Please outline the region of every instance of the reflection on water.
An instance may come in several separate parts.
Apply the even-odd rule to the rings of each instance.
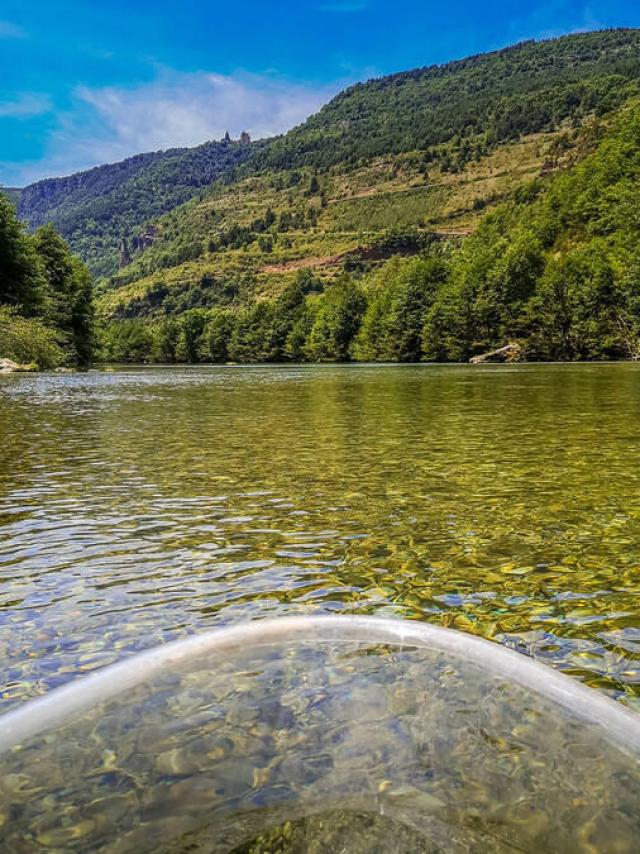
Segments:
[[[529,652],[630,703],[637,704],[640,642],[640,366],[625,365],[501,367],[304,367],[148,369],[74,375],[8,376],[0,381],[0,653],[5,664],[0,701],[4,708],[139,649],[214,625],[286,613],[333,612],[389,614],[430,621],[490,637]]]

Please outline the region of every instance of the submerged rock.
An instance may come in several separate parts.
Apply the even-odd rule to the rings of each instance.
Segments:
[[[524,352],[522,347],[516,343],[510,343],[500,348],[474,357],[469,360],[471,364],[496,363],[510,363],[524,361]]]

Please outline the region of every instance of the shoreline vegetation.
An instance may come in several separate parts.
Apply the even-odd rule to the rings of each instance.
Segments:
[[[44,225],[32,235],[27,234],[8,199],[0,193],[0,368],[3,372],[26,371],[58,368],[62,366],[87,367],[94,356],[94,308],[92,279],[86,266],[71,253],[68,246],[51,225]]]
[[[305,123],[281,137],[256,143],[224,140],[218,145],[91,170],[91,182],[60,179],[11,193],[19,211],[36,198],[41,228],[29,235],[8,198],[0,195],[0,358],[43,368],[84,368],[93,363],[168,364],[342,362],[599,361],[640,360],[640,219],[637,192],[640,170],[640,30],[618,30],[533,42],[436,68],[421,69],[350,87]],[[136,213],[121,236],[120,269],[113,269],[116,209],[135,165]],[[156,218],[169,205],[171,181],[194,181],[192,198]],[[146,212],[145,191],[161,177],[167,188],[167,205]],[[87,262],[94,271],[112,270],[93,284]],[[78,242],[79,224],[88,209],[84,239]],[[84,187],[82,204],[74,200],[78,185]],[[182,182],[176,200],[192,191]],[[191,163],[189,176],[180,172],[182,162]]]

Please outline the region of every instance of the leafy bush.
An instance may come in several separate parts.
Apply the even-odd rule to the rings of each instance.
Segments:
[[[58,345],[56,339],[56,331],[45,325],[39,320],[21,317],[12,308],[0,306],[0,358],[7,358],[22,364],[36,363],[40,369],[52,369],[63,363],[65,356],[64,352]]]

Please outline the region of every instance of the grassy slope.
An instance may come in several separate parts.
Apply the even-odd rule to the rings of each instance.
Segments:
[[[312,172],[303,169],[301,182],[296,188],[277,188],[288,180],[288,173],[269,173],[220,188],[203,202],[190,204],[159,221],[163,242],[113,279],[110,288],[104,290],[98,303],[103,316],[159,315],[165,312],[154,295],[201,288],[202,279],[233,280],[249,279],[248,299],[276,295],[294,276],[298,269],[309,267],[328,284],[343,268],[343,254],[374,243],[385,231],[399,226],[416,227],[425,231],[456,234],[472,231],[482,214],[526,182],[539,175],[552,156],[558,169],[576,154],[572,147],[559,155],[550,153],[563,131],[536,135],[500,146],[476,162],[469,162],[461,173],[454,174],[431,168],[426,179],[416,152],[379,158],[360,168],[324,173],[319,182],[327,204],[322,208],[320,196],[307,196]],[[187,238],[205,247],[208,239],[235,224],[247,224],[271,209],[277,216],[284,211],[305,211],[311,206],[318,211],[317,224],[277,234],[272,251],[262,252],[257,241],[242,249],[226,249],[214,252],[203,251],[196,259],[162,268],[164,245],[172,246]],[[210,288],[210,304],[220,301],[215,287]]]
[[[214,185],[204,198],[176,208],[159,221],[160,241],[106,284],[99,304],[102,315],[120,317],[179,313],[190,306],[250,302],[279,292],[300,266],[314,267],[325,281],[331,281],[341,267],[344,253],[374,243],[387,229],[412,227],[435,232],[469,233],[482,214],[547,167],[549,161],[562,166],[577,154],[570,149],[561,154],[557,139],[615,109],[640,91],[640,30],[626,30],[575,35],[540,43],[529,42],[506,50],[440,66],[412,71],[350,87],[300,127],[257,148],[229,185]],[[293,226],[268,225],[272,251],[259,239],[265,228],[258,222],[269,211],[297,219]],[[245,232],[239,239],[229,239],[234,229]],[[317,192],[309,192],[317,180]]]

